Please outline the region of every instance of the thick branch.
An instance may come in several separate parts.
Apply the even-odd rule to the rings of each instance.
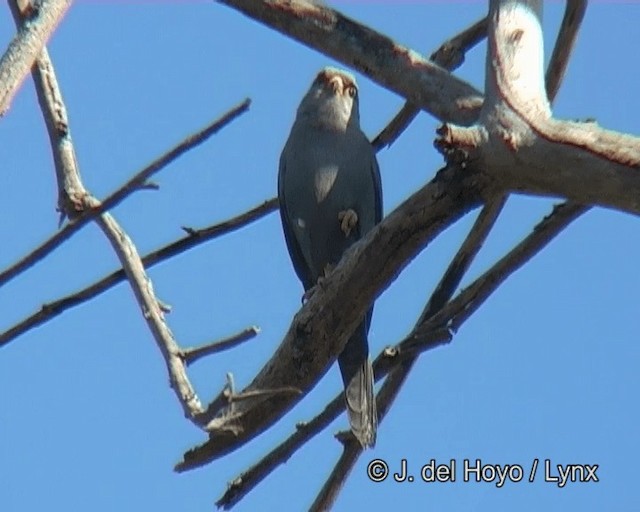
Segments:
[[[42,0],[30,13],[30,18],[21,25],[15,37],[9,45],[5,53],[0,60],[0,116],[4,115],[8,109],[14,96],[30,70],[35,60],[70,6],[72,0]],[[9,7],[13,8],[12,4],[14,0],[9,0]]]
[[[412,50],[396,43],[389,38],[344,16],[340,13],[320,3],[306,0],[217,0],[295,39],[359,71],[381,85],[400,95],[441,120],[468,126],[477,120],[482,101],[481,94],[470,85],[457,78]]]
[[[542,31],[535,9],[539,3],[532,0],[507,2],[491,1],[491,25],[487,62],[486,97],[478,126],[467,128],[448,125],[437,145],[451,158],[461,149],[467,156],[467,161],[494,178],[496,186],[507,191],[567,198],[576,203],[602,206],[636,214],[640,214],[640,138],[605,130],[592,123],[560,121],[552,119],[545,89],[542,65]],[[554,61],[554,67],[563,68],[565,64]]]
[[[413,348],[418,341],[418,353],[432,349],[447,341],[445,337],[429,335],[440,330],[437,326],[449,326],[456,331],[476,311],[507,278],[521,268],[534,256],[542,250],[572,222],[589,209],[567,203],[556,206],[550,214],[534,227],[533,231],[506,255],[472,283],[453,300],[444,305],[458,286],[464,270],[471,264],[473,253],[479,250],[499,212],[500,202],[496,199],[482,211],[469,235],[452,261],[432,295],[412,333],[392,349],[384,349],[373,362],[377,381],[391,371],[378,395],[379,412],[384,416],[406,379],[415,359]],[[341,392],[325,408],[319,415],[309,422],[301,425],[298,430],[255,465],[232,482],[228,490],[217,504],[229,508],[235,504],[281,463],[285,462],[301,446],[331,423],[344,409],[344,400]],[[389,358],[388,352],[397,353],[400,357]]]
[[[509,126],[495,127],[502,132],[506,128],[524,134],[532,131],[533,141],[527,144],[528,135],[523,135],[525,145],[509,148],[504,145],[506,140],[496,140],[491,149],[501,148],[490,152],[485,152],[487,165],[493,169],[496,176],[507,189],[527,194],[565,197],[577,203],[601,206],[639,215],[640,211],[640,138],[602,129],[594,123],[581,123],[564,121],[527,119],[522,118]],[[518,134],[511,141],[517,141]],[[514,124],[521,125],[515,129]]]
[[[465,53],[482,40],[486,35],[488,19],[485,17],[443,44],[430,56],[430,60],[449,71],[456,69],[464,62]],[[372,144],[376,150],[391,145],[408,126],[418,114],[420,108],[408,100],[402,108],[390,122],[373,140]]]
[[[325,408],[322,412],[308,422],[296,424],[296,432],[266,455],[257,463],[230,482],[223,496],[215,504],[229,510],[253,489],[277,467],[287,461],[297,450],[323,430],[345,410],[344,392],[340,392]],[[387,347],[374,359],[373,366],[376,383],[410,357],[414,357],[419,352],[429,350],[451,341],[451,333],[446,329],[439,331],[432,331],[426,336],[421,337],[422,344],[416,343],[416,336],[406,338],[394,347]]]
[[[470,265],[474,255],[480,248],[503,205],[501,199],[496,199],[482,211],[474,226],[433,293],[412,334],[391,350],[385,349],[374,361],[376,381],[395,368],[383,387],[384,392],[379,394],[379,409],[386,412],[405,381],[412,366],[415,354],[412,350],[418,342],[419,353],[438,346],[448,338],[440,336],[431,337],[430,333],[439,332],[436,326],[448,325],[457,330],[506,279],[540,251],[569,224],[588,209],[582,206],[566,204],[555,207],[552,213],[535,227],[532,233],[468,287],[453,301],[441,308],[458,286],[465,269]],[[294,434],[231,483],[227,491],[217,504],[227,509],[233,506],[280,464],[284,463],[298,449],[332,422],[344,409],[344,401],[341,392],[310,422],[300,425]],[[338,460],[338,465],[356,462],[352,455]],[[388,358],[389,351],[401,357]],[[324,488],[323,496],[330,496]]]

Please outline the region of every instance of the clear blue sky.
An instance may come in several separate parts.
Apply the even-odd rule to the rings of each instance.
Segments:
[[[362,456],[336,505],[336,510],[356,510],[366,503],[370,510],[637,510],[638,408],[640,249],[637,217],[596,209],[580,219],[523,269],[513,275],[460,331],[450,346],[425,354],[380,430],[377,447]],[[299,101],[319,67],[335,62],[225,7],[209,2],[76,2],[49,45],[69,112],[71,128],[85,185],[102,198],[149,161],[247,96],[253,99],[250,113],[155,177],[160,191],[138,193],[113,211],[143,254],[183,235],[179,226],[201,227],[229,218],[275,195],[278,158]],[[311,419],[342,386],[336,367],[280,424],[237,452],[202,469],[177,476],[171,469],[185,450],[205,437],[185,420],[169,386],[164,365],[127,284],[122,285],[27,334],[0,350],[0,507],[4,511],[70,510],[210,510],[228,482],[290,433],[296,421]],[[236,350],[198,363],[189,371],[203,401],[218,393],[229,370],[243,387],[275,350],[300,304],[301,288],[290,265],[276,213],[245,229],[197,248],[149,271],[159,297],[174,306],[168,321],[181,345],[193,345],[226,336],[255,323],[263,329],[260,337]],[[640,42],[639,5],[592,3],[554,111],[559,118],[595,118],[603,127],[638,134],[640,76],[634,68]],[[49,146],[31,82],[26,83],[0,126],[1,203],[2,207],[0,267],[6,267],[57,230],[56,191]],[[100,230],[91,224],[47,259],[0,290],[0,330],[4,330],[45,303],[91,283],[116,266],[116,259]],[[572,483],[561,489],[538,476],[536,483],[462,483],[444,484],[369,482],[365,469],[372,458],[385,458],[394,469],[404,457],[414,471],[434,457],[440,462],[480,458],[486,464],[520,464],[528,471],[535,457],[556,464],[599,464],[599,483]],[[377,302],[370,339],[374,354],[405,336],[473,219],[472,215],[445,233],[415,261]],[[425,54],[485,13],[486,3],[396,3],[341,2],[337,8]],[[303,510],[310,504],[341,451],[332,434],[347,425],[343,416],[243,500],[236,510]],[[432,177],[442,160],[432,147],[436,120],[423,113],[396,144],[379,154],[387,212]],[[513,198],[470,274],[476,276],[516,243],[550,209],[551,199]],[[401,106],[403,99],[358,75],[364,132],[374,136]],[[482,89],[485,45],[474,50],[458,74]],[[552,1],[545,13],[547,56],[565,4]],[[5,5],[0,10],[0,47],[5,48],[15,30]]]

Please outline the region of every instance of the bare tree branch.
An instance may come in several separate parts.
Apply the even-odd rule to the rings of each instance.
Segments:
[[[74,148],[68,129],[68,121],[66,109],[52,64],[46,46],[42,46],[41,52],[36,57],[35,63],[31,70],[33,81],[50,142],[56,175],[59,196],[58,203],[58,209],[63,216],[68,212],[75,218],[75,212],[82,204],[84,188],[80,180]],[[24,22],[28,23],[27,18],[35,8],[29,0],[9,0],[8,3],[16,26],[19,30]]]
[[[203,413],[203,408],[188,379],[184,362],[180,356],[180,351],[171,332],[165,322],[161,305],[154,295],[151,282],[146,275],[143,265],[132,242],[109,213],[101,213],[95,219],[107,236],[119,258],[146,320],[165,358],[169,372],[171,384],[188,418],[197,423],[198,414]],[[39,63],[32,76],[36,82],[42,112],[49,133],[59,187],[68,189],[59,192],[59,197],[75,197],[74,201],[64,202],[61,206],[66,209],[65,213],[72,219],[78,211],[88,209],[96,211],[100,210],[100,203],[86,191],[82,182],[72,141],[62,94],[59,88],[52,63],[45,50],[39,57]],[[12,10],[16,23],[20,21],[21,14],[17,4],[13,4]]]
[[[231,219],[202,229],[184,228],[188,235],[157,250],[146,255],[141,259],[146,269],[159,263],[184,252],[198,245],[241,228],[276,210],[278,206],[278,198],[272,198],[258,206]],[[77,292],[43,305],[39,310],[0,334],[0,347],[6,344],[32,329],[56,317],[65,311],[90,300],[126,279],[124,270],[120,269],[111,273],[93,284]]]
[[[132,193],[145,186],[146,180],[190,149],[200,144],[223,128],[237,117],[248,110],[251,101],[247,99],[201,131],[189,136],[175,147],[154,161],[105,199],[96,210],[86,210],[57,233],[30,253],[0,273],[0,287],[44,258],[97,215],[112,208]]]
[[[485,17],[451,39],[442,44],[438,50],[431,54],[430,60],[449,71],[456,69],[464,62],[465,53],[486,37],[486,30],[489,20]],[[408,126],[418,114],[420,108],[408,100],[403,107],[383,130],[373,139],[372,144],[376,150],[391,145]]]
[[[554,207],[553,212],[542,220],[534,229],[532,233],[482,275],[439,311],[420,328],[416,335],[420,335],[422,331],[427,332],[437,326],[447,325],[455,332],[470,315],[474,313],[499,286],[504,282],[506,278],[525,264],[568,226],[572,222],[587,211],[588,207],[567,202]]]
[[[216,437],[215,432],[216,428],[223,427],[226,421],[225,419],[227,415],[221,412],[222,419],[218,422],[212,422],[212,435],[210,441],[201,447],[193,450],[185,454],[185,459],[182,463],[178,464],[177,469],[181,470],[196,466],[206,462],[206,461],[223,454],[230,449],[236,448],[236,443],[244,442],[241,436],[229,442],[227,439],[226,443],[221,436]],[[258,376],[252,385],[253,387],[260,380],[260,376],[267,373],[272,370],[270,365],[276,363],[270,363],[265,368],[262,374]],[[282,354],[282,359],[286,359],[290,355],[286,352]],[[531,75],[535,77],[535,72],[528,71],[525,76]],[[257,423],[262,424],[263,419],[259,418]],[[251,414],[251,410],[247,410],[247,415]],[[316,345],[311,342],[306,345]],[[284,383],[287,377],[283,375]],[[487,60],[491,63],[491,57]],[[378,273],[374,271],[373,274],[376,275]],[[281,356],[277,352],[276,356]],[[483,169],[485,173],[488,170]],[[385,225],[383,221],[381,226]],[[290,374],[295,375],[293,371]],[[251,425],[252,429],[256,427]],[[235,416],[234,421],[238,418]],[[287,404],[287,408],[291,406]],[[272,408],[271,413],[274,413]],[[272,421],[271,418],[267,421]],[[286,340],[283,345],[287,343]]]
[[[147,179],[182,152],[167,154],[167,162],[156,161],[101,203],[83,188],[68,130],[66,114],[44,46],[33,73],[53,148],[59,192],[59,208],[72,222],[45,244],[0,275],[0,285],[34,264],[92,219],[96,221],[108,237],[124,268],[82,291],[48,305],[34,315],[0,335],[0,347],[21,333],[127,278],[166,361],[171,382],[188,418],[211,434],[207,442],[186,453],[175,469],[182,471],[196,467],[236,449],[276,421],[311,388],[330,365],[370,303],[435,236],[475,206],[485,201],[485,207],[432,295],[411,334],[394,348],[384,350],[375,361],[376,380],[389,373],[378,395],[378,408],[382,422],[421,352],[451,340],[452,335],[505,280],[590,207],[581,204],[596,204],[640,214],[640,139],[600,129],[593,124],[554,121],[546,97],[552,100],[559,88],[587,3],[583,0],[569,0],[546,78],[546,95],[542,83],[542,49],[540,24],[521,16],[521,5],[537,10],[537,0],[491,1],[491,29],[487,62],[487,102],[477,91],[408,49],[326,7],[304,0],[219,0],[359,70],[409,100],[387,128],[373,141],[376,149],[392,143],[416,115],[418,107],[459,126],[445,125],[437,142],[450,163],[433,181],[418,191],[349,252],[313,298],[296,315],[278,351],[248,387],[236,394],[231,373],[224,391],[204,410],[186,375],[186,366],[201,357],[228,348],[256,334],[250,329],[227,340],[195,348],[180,349],[165,322],[162,305],[153,290],[135,246],[107,211],[135,190],[158,187]],[[450,300],[512,191],[568,197],[571,201],[558,206],[523,241],[462,292]],[[324,428],[345,408],[341,393],[316,417],[233,482],[217,505],[229,508],[311,437]],[[362,451],[349,432],[340,438],[344,445],[343,454],[310,509],[325,510],[332,505]],[[431,56],[434,61],[453,67],[486,31],[486,18],[473,26]],[[184,228],[188,236],[152,254],[172,249],[158,258],[165,259],[201,242],[202,230]],[[225,123],[248,108],[248,102],[237,109]],[[56,117],[48,113],[57,102],[62,107]],[[277,207],[277,200],[271,200],[270,212]],[[478,122],[473,128],[460,128]]]
[[[114,272],[96,283],[78,292],[45,305],[38,311],[9,329],[0,334],[0,346],[9,342],[31,329],[57,316],[66,310],[89,300],[125,279],[124,270]],[[447,69],[459,66],[464,60],[464,53],[476,44],[485,36],[487,19],[484,18],[442,45],[431,55],[431,60]],[[191,228],[183,228],[190,236],[143,257],[143,263],[147,269],[155,264],[211,238],[219,236],[218,229],[222,230],[220,234],[226,233],[226,225],[222,224],[203,230],[195,230]],[[376,138],[372,143],[377,151],[392,143],[406,127],[415,114],[399,124],[399,119],[405,116],[401,113],[411,111],[417,113],[417,108],[409,108],[407,103],[395,118]],[[244,225],[244,216],[249,217],[247,221],[252,221],[254,212],[257,218],[277,208],[277,198],[273,198],[261,206],[227,222],[240,227]],[[59,203],[61,205],[70,198],[61,197]],[[78,200],[74,200],[71,204],[76,205]],[[66,190],[66,186],[58,189]]]
[[[181,351],[171,331],[165,321],[163,312],[153,290],[152,284],[145,271],[144,267],[133,243],[126,233],[122,230],[109,213],[103,213],[97,217],[96,221],[108,238],[122,265],[133,290],[135,296],[141,308],[143,317],[147,323],[160,350],[166,363],[170,378],[170,383],[182,407],[187,418],[198,425],[199,416],[204,412],[202,405],[186,374],[186,365],[181,356]],[[97,203],[91,207],[100,207]]]
[[[5,53],[0,60],[0,116],[4,115],[9,108],[14,96],[30,70],[35,60],[70,6],[72,0],[43,0],[31,8],[28,21],[19,25],[19,31],[9,45]],[[9,7],[13,9],[13,0],[8,0]]]
[[[341,391],[325,408],[322,412],[308,422],[296,424],[296,432],[266,455],[258,462],[229,483],[227,490],[221,498],[215,504],[226,509],[230,509],[244,497],[275,469],[280,465],[285,463],[297,450],[323,430],[345,410],[344,395]],[[388,347],[381,351],[373,363],[373,367],[376,381],[381,379],[408,357],[412,357],[419,351],[428,350],[451,341],[451,335],[448,329],[432,330],[429,334],[419,338],[413,335],[393,347]],[[418,339],[424,343],[417,343]]]
[[[559,121],[552,118],[544,85],[542,32],[538,12],[540,1],[504,2],[492,0],[490,12],[490,32],[487,59],[486,97],[481,116],[481,124],[470,128],[447,125],[438,144],[446,152],[457,149],[467,152],[468,159],[494,178],[498,186],[510,191],[540,195],[564,197],[581,204],[598,205],[638,214],[640,208],[640,138],[601,129],[594,123]]]
[[[381,85],[400,95],[441,120],[468,126],[477,120],[482,101],[482,95],[470,85],[455,77],[414,51],[396,43],[389,38],[344,16],[340,13],[322,4],[306,0],[218,0],[250,17],[359,71]]]
[[[260,328],[256,326],[252,326],[230,337],[199,347],[189,347],[182,350],[180,355],[188,366],[203,357],[226,350],[233,348],[257,336],[260,332]]]
[[[321,512],[329,510],[334,502],[345,483],[357,460],[362,451],[361,447],[355,442],[345,442],[343,451],[332,472],[309,509],[310,512]]]
[[[587,0],[567,0],[564,16],[560,27],[559,32],[545,77],[546,90],[550,101],[556,96],[558,92],[566,71],[570,57],[577,39],[578,32],[582,23],[586,9],[587,4]]]

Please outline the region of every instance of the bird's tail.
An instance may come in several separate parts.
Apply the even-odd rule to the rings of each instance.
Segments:
[[[374,390],[374,382],[372,365],[368,357],[368,349],[366,329],[362,324],[351,337],[339,357],[339,363],[344,383],[346,407],[352,432],[364,448],[374,446],[376,441],[377,427],[377,414]]]

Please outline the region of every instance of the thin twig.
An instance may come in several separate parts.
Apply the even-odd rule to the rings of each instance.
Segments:
[[[240,115],[248,110],[251,101],[247,99],[214,122],[199,132],[189,136],[175,147],[154,161],[109,196],[94,209],[86,210],[73,221],[68,224],[40,246],[17,262],[0,273],[0,287],[45,257],[90,221],[97,215],[112,208],[132,193],[144,185],[147,179],[167,165],[192,148],[200,144],[223,128]]]
[[[465,54],[486,37],[486,30],[489,22],[486,17],[472,25],[462,32],[441,45],[439,49],[431,54],[430,60],[449,71],[455,70],[464,62]],[[388,124],[373,140],[372,144],[376,150],[392,145],[418,114],[420,107],[407,100],[401,109]]]
[[[559,32],[546,74],[545,78],[547,95],[551,102],[556,97],[568,66],[569,59],[574,47],[580,27],[582,23],[586,9],[587,4],[587,0],[567,0],[564,16],[560,27]]]
[[[573,203],[565,202],[554,207],[553,212],[547,216],[534,228],[533,232],[496,263],[490,269],[462,291],[456,298],[443,307],[417,331],[415,335],[420,335],[422,331],[428,331],[435,326],[447,325],[455,333],[460,327],[512,273],[519,269],[541,250],[568,226],[572,222],[591,208]]]
[[[188,366],[203,357],[233,348],[257,336],[261,329],[256,326],[252,326],[234,335],[227,338],[198,347],[190,347],[186,348],[181,351],[181,356]]]
[[[198,245],[243,227],[278,209],[278,198],[272,198],[258,206],[226,221],[201,229],[190,229],[188,235],[157,250],[148,254],[142,258],[145,268],[149,268],[159,263],[184,252]],[[79,291],[44,305],[39,310],[0,334],[0,347],[6,344],[32,329],[56,317],[65,311],[90,300],[121,282],[126,278],[124,270],[120,269],[111,273],[93,284]]]

